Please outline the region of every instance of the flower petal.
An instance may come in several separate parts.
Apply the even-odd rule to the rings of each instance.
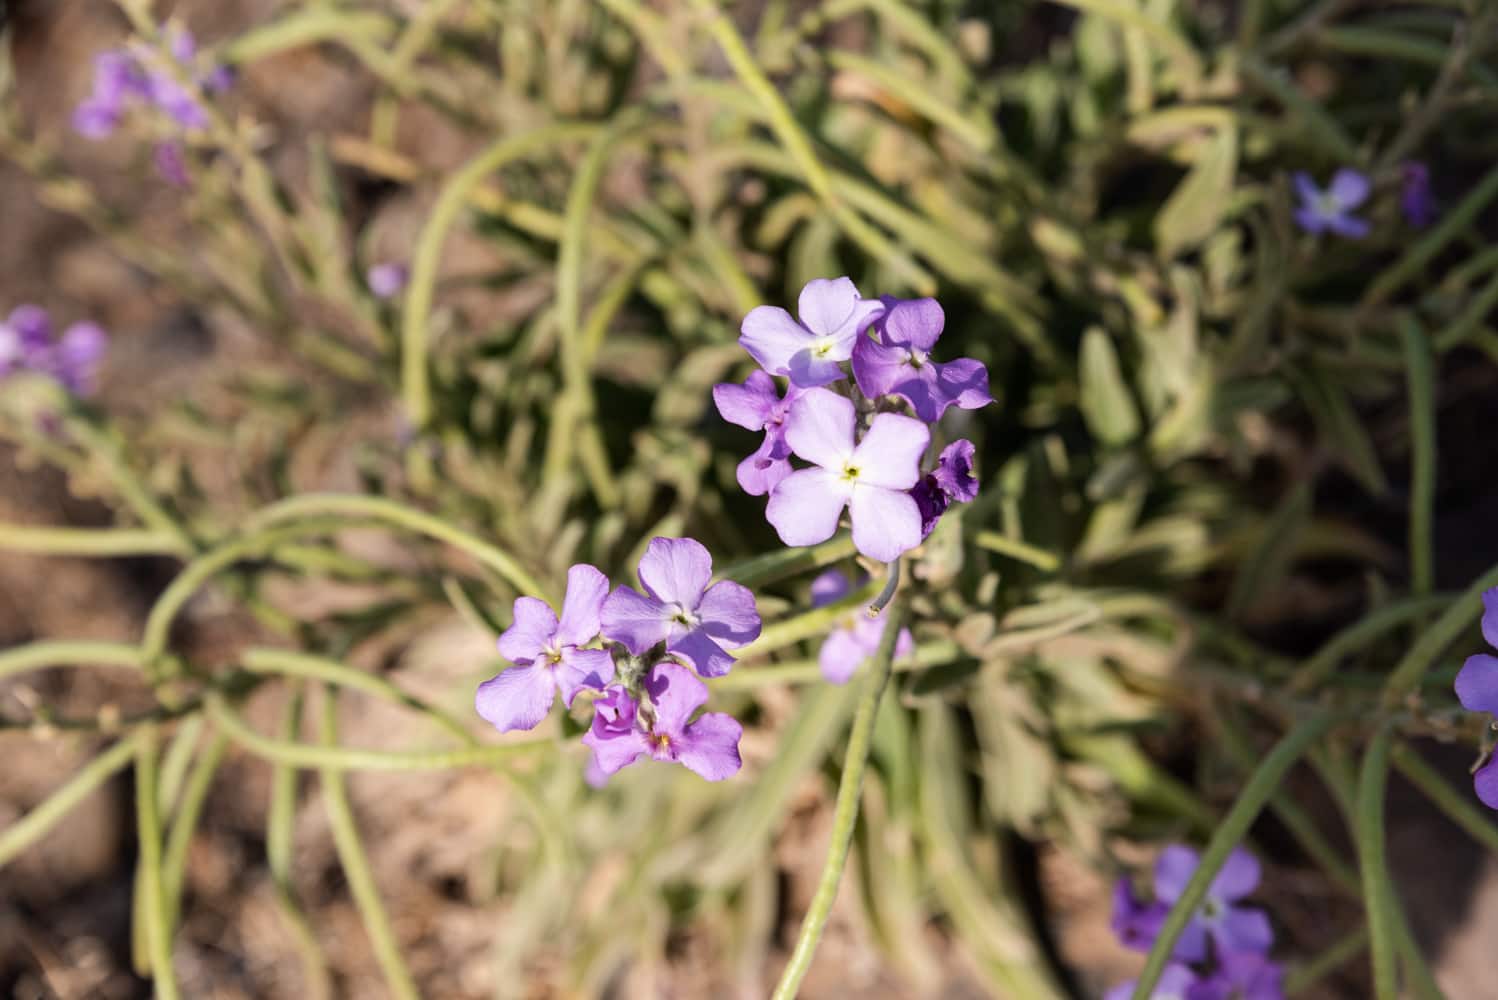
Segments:
[[[989,387],[988,373],[983,363],[971,358],[960,358],[949,362],[931,365],[936,371],[936,394],[943,402],[942,411],[948,405],[955,405],[962,409],[977,409],[994,402]]]
[[[1487,806],[1492,809],[1498,809],[1498,759],[1490,761],[1476,772],[1474,776],[1474,788],[1478,798]]]
[[[1257,888],[1261,878],[1260,862],[1251,852],[1242,847],[1235,847],[1209,886],[1208,896],[1223,901],[1232,902],[1247,896]]]
[[[622,643],[633,655],[641,655],[668,636],[670,621],[661,603],[628,587],[620,586],[610,593],[604,602],[601,612],[601,632],[606,638]]]
[[[1301,208],[1294,211],[1294,219],[1303,231],[1315,235],[1325,232],[1328,227],[1328,220],[1319,212],[1309,208]]]
[[[887,563],[920,543],[922,520],[918,504],[908,493],[861,484],[854,488],[850,504],[853,542],[857,551],[870,558]]]
[[[577,646],[584,645],[599,634],[601,609],[609,589],[609,580],[600,570],[590,564],[576,564],[569,568],[567,588],[563,602],[560,620],[555,631],[555,640],[558,644]]]
[[[1199,857],[1196,851],[1182,845],[1170,845],[1163,849],[1156,861],[1154,876],[1154,885],[1156,898],[1171,905],[1178,899],[1199,864]]]
[[[1327,192],[1345,209],[1355,208],[1366,200],[1371,190],[1371,184],[1366,175],[1348,168],[1338,169],[1333,177]]]
[[[1361,239],[1367,236],[1371,230],[1371,226],[1367,221],[1349,214],[1342,213],[1329,216],[1325,219],[1327,228],[1339,235],[1349,239]]]
[[[736,660],[704,630],[699,628],[688,631],[671,639],[668,644],[668,651],[686,661],[701,677],[717,677],[728,674]]]
[[[708,781],[719,781],[734,776],[741,768],[739,744],[742,734],[742,724],[725,713],[706,713],[686,728],[676,747],[677,759],[681,764]]]
[[[771,493],[766,510],[767,519],[775,528],[782,542],[790,546],[803,546],[817,544],[830,538],[836,532],[840,514],[853,493],[853,484],[839,474],[820,468],[796,471],[779,483]]]
[[[1273,944],[1273,931],[1266,913],[1260,909],[1243,907],[1226,907],[1216,919],[1209,924],[1209,929],[1220,950],[1226,953],[1267,953]]]
[[[768,493],[794,470],[788,458],[788,452],[784,444],[783,434],[769,433],[755,452],[740,462],[736,470],[736,477],[740,487],[750,496],[761,496]]]
[[[603,690],[613,679],[615,671],[612,654],[605,650],[583,650],[568,648],[562,651],[562,658],[553,671],[556,686],[562,695],[565,704],[570,708],[578,692],[584,688]]]
[[[895,392],[897,387],[910,378],[914,370],[910,365],[908,352],[901,348],[886,346],[870,338],[864,337],[856,340],[852,355],[852,367],[856,383],[864,395],[872,399]]]
[[[968,439],[960,439],[945,447],[939,457],[937,466],[931,477],[951,501],[968,502],[976,497],[980,483],[973,471],[975,447]]]
[[[1292,183],[1297,195],[1304,206],[1311,206],[1321,198],[1322,192],[1308,173],[1301,171],[1296,171],[1292,176]]]
[[[880,338],[884,344],[911,348],[926,353],[934,347],[944,328],[944,313],[939,303],[933,297],[907,300],[896,300],[886,310],[880,322]]]
[[[824,355],[816,355],[809,349],[803,349],[791,357],[787,372],[793,386],[801,388],[819,387],[844,379],[844,373],[839,362],[849,359],[854,343],[850,340],[840,341]]]
[[[1454,685],[1456,694],[1462,706],[1469,711],[1498,713],[1498,657],[1487,654],[1476,654],[1467,658],[1457,676]]]
[[[481,684],[476,692],[475,705],[478,714],[501,732],[532,729],[546,717],[555,699],[556,687],[550,671],[538,665],[514,666]]]
[[[675,538],[655,537],[650,541],[638,567],[640,581],[649,595],[664,603],[676,603],[688,610],[695,610],[711,577],[711,556],[702,544],[691,538]]]
[[[1178,961],[1189,963],[1202,962],[1208,955],[1208,932],[1205,923],[1198,917],[1192,917],[1186,925],[1176,943],[1171,956]]]
[[[655,731],[677,740],[681,737],[692,714],[709,700],[708,687],[687,668],[669,661],[663,661],[655,666],[644,681],[644,686],[655,709]]]
[[[791,406],[786,421],[786,441],[796,455],[817,465],[839,471],[844,463],[854,452],[855,409],[852,401],[829,390],[813,388],[802,393]]]
[[[840,628],[832,631],[823,643],[818,655],[819,670],[824,678],[831,683],[840,685],[847,682],[869,657],[868,651],[856,638],[850,629]]]
[[[553,641],[559,623],[553,611],[545,602],[533,597],[518,597],[513,604],[513,623],[498,637],[498,647],[501,654],[515,663],[527,663],[541,656],[546,647]]]
[[[594,762],[598,772],[606,778],[648,754],[648,745],[644,734],[632,731],[617,735],[600,733],[592,729],[582,737],[582,742],[594,751]]]
[[[850,278],[841,277],[834,279],[813,279],[804,286],[798,297],[798,317],[805,328],[815,334],[824,336],[837,333],[853,318],[854,310],[860,300],[859,292]]]
[[[757,306],[742,321],[739,342],[767,373],[778,375],[789,375],[792,357],[806,348],[813,336],[794,320],[786,310],[770,306]]]
[[[760,634],[761,620],[753,593],[743,585],[730,581],[723,581],[714,585],[705,592],[697,608],[703,630],[710,636],[728,648],[736,648],[753,641]]]
[[[763,429],[779,399],[773,378],[763,371],[754,371],[743,384],[723,383],[715,385],[712,391],[713,398],[719,413],[725,420],[750,430]]]
[[[875,416],[867,432],[855,450],[851,460],[858,469],[858,483],[893,490],[904,490],[913,487],[920,478],[920,461],[930,442],[930,429],[920,421],[896,414],[882,413]]]
[[[810,586],[811,607],[815,608],[836,602],[851,593],[852,583],[841,569],[831,568],[818,575],[812,582]]]

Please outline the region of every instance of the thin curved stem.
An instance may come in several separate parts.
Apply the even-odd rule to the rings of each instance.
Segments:
[[[133,734],[121,740],[93,759],[43,801],[24,816],[0,832],[0,869],[43,837],[74,808],[90,794],[127,766],[134,757],[140,739],[139,734]]]
[[[1379,1000],[1394,1000],[1398,995],[1396,972],[1396,906],[1387,868],[1384,815],[1384,805],[1392,730],[1385,725],[1375,736],[1367,751],[1358,781],[1356,812],[1357,820],[1356,838],[1369,931],[1374,996]]]
[[[53,556],[114,557],[152,555],[187,556],[194,550],[175,533],[151,529],[70,528],[35,525],[0,524],[0,550]]]
[[[902,602],[890,608],[878,648],[869,667],[851,729],[838,791],[827,858],[811,905],[803,920],[794,950],[773,994],[774,1000],[789,1000],[797,995],[801,983],[809,969],[835,900],[847,859],[859,809],[862,781],[867,765],[877,709],[890,678],[896,640],[905,623],[906,609]]]
[[[135,747],[137,776],[135,792],[140,856],[140,876],[136,889],[143,895],[138,910],[144,921],[146,946],[155,993],[159,1000],[177,1000],[180,994],[172,965],[171,933],[162,864],[162,839],[161,816],[157,808],[157,779],[158,775],[157,734],[154,724],[142,730]]]

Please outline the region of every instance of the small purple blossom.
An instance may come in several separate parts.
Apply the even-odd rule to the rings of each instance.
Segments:
[[[404,290],[409,279],[409,269],[405,264],[398,262],[382,262],[369,267],[366,276],[366,282],[371,292],[379,299],[386,300],[394,298]]]
[[[595,752],[589,772],[603,779],[644,757],[681,764],[708,781],[720,781],[735,775],[742,765],[738,747],[743,726],[725,713],[705,713],[692,722],[690,716],[709,700],[707,686],[687,668],[665,660],[654,667],[642,686],[649,701],[641,705],[621,686],[612,687],[596,701],[593,723],[582,741]]]
[[[1467,658],[1455,680],[1455,691],[1461,705],[1469,711],[1477,712],[1498,713],[1498,657],[1485,653],[1480,653]],[[1479,799],[1490,808],[1498,810],[1498,760],[1490,758],[1474,773],[1474,789]],[[1498,588],[1486,590],[1482,595],[1484,610],[1481,620],[1482,635],[1490,646],[1498,647]]]
[[[885,312],[874,325],[878,338],[858,337],[852,354],[852,368],[859,389],[871,399],[894,394],[908,401],[919,418],[929,423],[938,421],[949,405],[965,409],[977,409],[992,402],[986,368],[982,363],[967,357],[940,364],[929,357],[944,328],[944,311],[934,298],[907,300],[884,297]]]
[[[1368,198],[1371,186],[1366,176],[1355,170],[1344,168],[1336,172],[1326,190],[1319,189],[1309,175],[1303,172],[1295,172],[1293,181],[1300,203],[1294,214],[1295,221],[1305,231],[1312,234],[1320,234],[1328,231],[1350,239],[1360,239],[1369,234],[1370,227],[1367,221],[1350,214]]]
[[[804,388],[824,385],[845,378],[840,364],[852,358],[856,340],[885,308],[879,300],[863,299],[851,279],[842,277],[835,279],[812,279],[801,291],[798,302],[799,323],[783,308],[758,305],[743,319],[739,342],[768,373],[789,377],[793,385]]]
[[[604,636],[621,644],[638,657],[663,641],[667,651],[692,667],[705,678],[726,675],[735,660],[725,649],[739,648],[759,636],[761,622],[752,593],[742,585],[726,580],[708,587],[711,576],[711,556],[703,545],[691,538],[652,538],[637,568],[644,595],[627,586],[617,587],[604,602],[600,619]]]
[[[569,708],[581,688],[603,689],[614,676],[613,658],[607,650],[582,648],[599,634],[601,612],[609,584],[603,573],[589,564],[571,566],[560,620],[545,602],[533,597],[520,597],[515,600],[513,624],[498,639],[500,653],[517,664],[480,685],[475,698],[478,714],[502,732],[533,729],[547,716],[559,691]]]
[[[1429,169],[1424,163],[1410,162],[1403,165],[1401,172],[1401,206],[1406,222],[1414,228],[1424,228],[1433,221],[1436,213],[1436,204],[1431,191]]]
[[[1146,903],[1135,895],[1131,881],[1126,875],[1117,881],[1114,888],[1111,927],[1121,944],[1130,949],[1147,952],[1162,929],[1169,908],[1161,902]]]
[[[928,426],[913,418],[887,413],[876,414],[861,441],[855,442],[855,412],[853,402],[826,389],[810,389],[798,397],[791,407],[785,437],[793,453],[817,467],[792,472],[772,490],[766,516],[787,546],[814,545],[834,535],[842,510],[849,507],[855,548],[868,557],[887,563],[921,542],[921,511],[908,491],[920,480],[919,462],[930,441]]]
[[[886,620],[853,611],[844,624],[832,630],[821,647],[818,658],[819,668],[824,678],[834,684],[844,684],[876,653],[885,629]],[[834,568],[824,572],[814,579],[811,585],[812,608],[821,607],[843,599],[851,593],[852,583],[844,573]],[[895,658],[909,657],[915,650],[914,638],[909,629],[902,629],[896,640]]]
[[[1207,956],[1207,938],[1214,940],[1220,954],[1245,953],[1267,953],[1273,942],[1273,932],[1267,916],[1262,910],[1240,907],[1235,904],[1256,888],[1260,880],[1260,864],[1251,853],[1240,847],[1234,849],[1211,883],[1203,903],[1187,924],[1178,940],[1174,956],[1188,962],[1201,961]],[[1170,845],[1163,850],[1156,862],[1154,884],[1157,901],[1171,906],[1179,899],[1201,860],[1197,852],[1182,845]]]
[[[1217,971],[1202,979],[1188,990],[1186,1000],[1284,1000],[1285,995],[1283,985],[1284,971],[1280,965],[1257,953],[1240,953],[1220,955]]]
[[[74,109],[73,120],[74,129],[89,139],[102,139],[112,134],[132,106],[145,105],[155,107],[187,132],[201,131],[210,124],[207,111],[200,99],[179,81],[177,75],[165,65],[160,54],[141,45],[101,52],[95,57],[93,86],[89,96]],[[232,74],[226,67],[214,66],[201,70],[194,65],[197,60],[197,47],[193,36],[179,25],[170,25],[165,32],[168,56],[207,93],[222,93],[232,84]]]
[[[49,316],[45,310],[33,305],[23,305],[16,308],[0,326],[0,378],[23,370],[52,377],[73,395],[86,396],[94,391],[99,365],[107,349],[108,337],[101,327],[91,322],[74,323],[56,337]]]
[[[923,538],[929,535],[942,515],[953,502],[968,502],[976,497],[979,483],[973,468],[975,446],[967,439],[959,439],[946,447],[940,454],[936,468],[920,480],[910,492],[920,511],[922,521],[921,528]]]
[[[1178,964],[1169,964],[1164,969],[1154,989],[1149,995],[1149,1000],[1192,1000],[1194,990],[1200,982],[1199,977],[1186,966]],[[1111,988],[1104,996],[1104,1000],[1131,1000],[1136,986],[1136,981],[1131,981]]]
[[[725,420],[750,430],[764,430],[766,434],[760,447],[737,467],[737,481],[748,495],[759,496],[768,493],[783,479],[791,473],[790,448],[785,439],[785,421],[799,390],[794,386],[789,387],[784,398],[779,395],[773,378],[762,371],[754,371],[743,384],[723,383],[713,386],[713,397],[719,413]]]

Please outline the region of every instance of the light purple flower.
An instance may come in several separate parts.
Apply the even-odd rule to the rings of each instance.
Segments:
[[[205,129],[209,122],[205,106],[162,63],[162,55],[144,46],[135,46],[102,52],[95,57],[93,87],[89,96],[74,109],[73,125],[78,132],[91,139],[103,139],[114,131],[131,105],[143,103],[153,105],[189,132]],[[174,25],[165,29],[168,55],[209,93],[221,93],[232,84],[232,72],[224,66],[213,66],[200,73],[193,64],[197,58],[197,47],[192,35],[180,26]],[[174,175],[164,170],[169,180]]]
[[[1115,883],[1111,921],[1111,927],[1121,944],[1130,949],[1147,952],[1159,935],[1169,911],[1168,906],[1159,902],[1147,903],[1134,895],[1131,880],[1127,877],[1122,877]]]
[[[818,659],[820,671],[825,679],[834,684],[844,684],[876,653],[886,625],[886,619],[875,618],[854,610],[844,623],[831,631],[821,647]],[[852,585],[846,574],[835,568],[825,571],[813,580],[811,587],[812,608],[821,607],[843,599],[851,593]],[[909,629],[902,629],[896,640],[895,658],[909,657],[915,650],[914,638]]]
[[[1186,1000],[1284,1000],[1283,968],[1262,955],[1253,953],[1219,955],[1218,968],[1213,974],[1201,980],[1189,989]]]
[[[64,387],[77,396],[89,396],[95,389],[98,369],[108,348],[108,334],[95,323],[85,321],[70,325],[52,347],[48,361],[48,370]]]
[[[1436,213],[1436,204],[1431,191],[1428,167],[1422,162],[1408,162],[1401,169],[1401,205],[1404,216],[1409,225],[1416,228],[1423,228],[1432,222]]]
[[[719,413],[725,420],[750,430],[764,430],[766,434],[759,448],[740,463],[737,469],[737,481],[748,495],[759,496],[767,493],[792,472],[789,446],[785,440],[785,421],[791,406],[800,391],[794,386],[789,387],[785,396],[781,398],[772,377],[762,371],[754,371],[743,384],[723,383],[713,386],[713,397]]]
[[[1468,658],[1455,679],[1455,691],[1462,706],[1469,711],[1498,714],[1498,657],[1483,652]],[[1479,799],[1490,808],[1498,809],[1498,759],[1489,759],[1474,775],[1474,788]],[[1484,611],[1481,621],[1482,634],[1490,646],[1498,647],[1498,588],[1485,591],[1482,596]]]
[[[910,492],[920,511],[922,522],[921,529],[923,538],[930,534],[941,516],[953,502],[969,502],[977,496],[978,480],[973,470],[975,446],[967,439],[960,439],[944,448],[933,472],[923,477]]]
[[[738,583],[723,581],[708,587],[711,576],[711,558],[706,548],[692,538],[652,538],[637,568],[644,595],[627,586],[619,586],[607,597],[602,610],[602,633],[608,638],[619,642],[638,657],[663,641],[668,652],[693,667],[703,678],[726,675],[735,660],[724,648],[738,648],[758,638],[761,624],[752,592]]]
[[[603,689],[615,674],[612,656],[607,650],[582,648],[600,633],[600,613],[609,584],[603,573],[587,563],[571,566],[560,620],[543,600],[525,596],[515,600],[513,624],[498,639],[500,653],[517,665],[480,684],[476,696],[477,713],[502,732],[533,729],[547,716],[559,690],[569,708],[581,688]]]
[[[371,292],[379,299],[392,299],[404,290],[409,279],[409,270],[405,264],[398,262],[382,262],[369,267],[366,277],[367,284]]]
[[[793,472],[772,490],[766,516],[787,546],[815,545],[834,535],[843,507],[850,508],[854,546],[860,553],[886,563],[921,542],[921,512],[908,491],[920,478],[919,461],[929,444],[929,428],[918,420],[895,414],[876,414],[862,440],[854,443],[855,415],[853,402],[824,388],[804,392],[793,404],[787,421],[786,440],[795,454],[818,467]]]
[[[871,399],[893,394],[908,400],[919,418],[929,423],[937,421],[949,406],[975,410],[992,402],[986,368],[982,363],[967,357],[940,364],[929,356],[944,328],[944,313],[938,302],[931,298],[904,300],[884,297],[885,312],[875,325],[878,339],[864,337],[857,339],[852,356],[852,369],[860,390]]]
[[[1155,988],[1149,995],[1149,1000],[1190,1000],[1193,990],[1200,981],[1197,975],[1184,965],[1170,964],[1164,968]],[[1104,1000],[1131,1000],[1137,981],[1130,981],[1110,989],[1104,996]]]
[[[793,384],[800,387],[821,386],[845,377],[840,364],[852,357],[856,340],[885,307],[877,300],[863,299],[849,277],[834,279],[812,279],[801,291],[798,302],[799,324],[786,310],[771,306],[757,306],[743,319],[739,342],[769,374],[789,377]]]
[[[75,396],[86,396],[94,390],[99,365],[107,349],[108,336],[96,323],[82,322],[71,325],[59,337],[55,337],[50,317],[45,310],[33,305],[23,305],[16,308],[0,326],[0,377],[24,370],[52,377]]]
[[[707,713],[690,722],[692,714],[709,700],[707,686],[687,668],[665,660],[655,666],[643,684],[649,705],[641,706],[621,687],[612,687],[595,704],[595,717],[582,742],[594,750],[594,771],[606,777],[644,757],[666,762],[677,762],[709,781],[723,780],[736,774],[742,765],[738,748],[743,726],[725,713]]]
[[[1272,945],[1273,933],[1266,914],[1261,910],[1234,905],[1254,890],[1260,881],[1260,864],[1253,855],[1240,847],[1234,849],[1209,886],[1205,900],[1187,924],[1178,941],[1174,956],[1188,962],[1202,961],[1206,956],[1208,936],[1216,943],[1219,953],[1266,953]],[[1170,845],[1163,850],[1156,862],[1154,884],[1157,901],[1172,906],[1181,895],[1200,862],[1197,852],[1182,845]]]
[[[1370,232],[1369,222],[1350,214],[1368,198],[1371,186],[1366,176],[1354,170],[1344,168],[1337,171],[1327,189],[1321,191],[1308,174],[1301,172],[1294,173],[1293,180],[1300,203],[1294,214],[1295,221],[1305,232],[1317,234],[1329,231],[1351,239],[1360,239]]]

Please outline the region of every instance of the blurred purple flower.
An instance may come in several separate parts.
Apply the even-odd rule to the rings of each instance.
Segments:
[[[1159,934],[1168,913],[1168,906],[1159,902],[1147,903],[1134,895],[1131,881],[1126,875],[1117,881],[1114,888],[1111,927],[1121,944],[1130,949],[1147,952]]]
[[[409,279],[409,269],[405,264],[398,262],[382,262],[369,267],[366,276],[367,284],[371,292],[378,298],[384,300],[392,299],[404,290]]]
[[[769,374],[787,376],[796,387],[821,386],[844,378],[841,363],[853,356],[855,341],[885,308],[878,300],[863,299],[849,277],[811,280],[801,291],[798,302],[799,323],[784,309],[765,305],[752,309],[742,322],[739,342]]]
[[[1284,1000],[1283,968],[1260,954],[1254,953],[1220,954],[1217,969],[1212,975],[1202,979],[1188,990],[1185,1000]]]
[[[28,371],[52,377],[71,393],[78,396],[90,395],[95,387],[98,367],[107,349],[108,337],[102,328],[91,322],[74,323],[56,337],[47,311],[33,305],[23,305],[14,309],[0,327],[0,378],[19,371]]]
[[[652,538],[637,568],[644,595],[627,586],[617,587],[604,601],[601,618],[603,636],[621,643],[638,657],[664,641],[667,651],[690,665],[705,678],[726,675],[735,660],[723,647],[738,648],[757,638],[761,625],[753,594],[740,584],[724,580],[708,588],[711,573],[711,558],[706,548],[692,538]]]
[[[944,328],[944,312],[934,298],[906,300],[883,297],[885,311],[875,324],[878,339],[858,337],[853,350],[852,369],[859,388],[870,400],[886,395],[897,395],[909,401],[917,416],[928,423],[937,421],[950,405],[965,409],[977,409],[992,402],[985,365],[967,357],[944,363],[934,362],[929,356]]]
[[[569,708],[581,688],[603,689],[615,674],[611,653],[603,649],[580,649],[599,634],[600,614],[609,585],[603,573],[587,563],[571,566],[560,619],[544,601],[526,595],[515,600],[513,624],[498,639],[499,652],[516,665],[479,685],[475,701],[477,713],[501,732],[532,729],[548,715],[558,690]]]
[[[593,722],[582,741],[595,752],[591,772],[604,779],[645,756],[659,761],[678,762],[710,782],[732,777],[742,766],[738,748],[743,726],[725,713],[707,713],[690,722],[692,714],[708,701],[708,688],[699,678],[683,666],[667,661],[657,664],[643,683],[649,704],[642,706],[620,686],[611,687],[596,701]]]
[[[159,175],[169,183],[178,188],[186,189],[191,187],[191,179],[188,172],[185,152],[180,142],[170,141],[157,144],[154,150],[153,159]]]
[[[737,480],[743,490],[751,496],[765,495],[793,471],[789,459],[791,452],[785,438],[785,421],[791,406],[800,391],[794,386],[789,387],[784,398],[780,398],[773,378],[762,371],[754,371],[742,385],[723,383],[713,386],[713,397],[719,413],[725,420],[751,430],[764,430],[766,434],[759,448],[740,463],[737,469]]]
[[[790,408],[785,437],[793,453],[818,467],[794,471],[772,490],[766,516],[787,546],[814,545],[834,535],[843,507],[850,509],[854,545],[860,553],[886,563],[921,542],[921,511],[908,492],[920,478],[919,461],[929,444],[930,430],[918,420],[891,413],[876,414],[862,440],[854,443],[855,415],[853,402],[826,389],[810,389],[798,397]]]
[[[95,57],[93,86],[90,95],[75,108],[72,121],[76,131],[91,139],[104,139],[117,128],[125,113],[133,104],[153,105],[187,131],[198,131],[207,127],[209,121],[206,109],[198,98],[180,83],[176,74],[163,65],[159,54],[141,44],[126,48],[103,51]],[[226,67],[214,66],[201,71],[193,65],[197,58],[197,47],[192,35],[182,26],[172,25],[165,30],[168,55],[208,93],[221,93],[232,84],[232,74]],[[172,175],[163,170],[170,181]]]
[[[818,664],[823,677],[833,684],[844,684],[876,653],[885,629],[887,619],[875,618],[856,611],[850,614],[846,623],[832,630],[819,651]],[[846,598],[853,588],[851,582],[843,572],[834,568],[821,573],[811,584],[812,608],[821,607]],[[902,629],[896,640],[895,658],[910,657],[916,647],[910,629]]]
[[[1455,691],[1462,706],[1469,711],[1498,714],[1498,657],[1483,652],[1467,658],[1455,680]],[[1474,775],[1474,788],[1479,799],[1490,808],[1498,809],[1498,759],[1490,758]],[[1486,590],[1482,595],[1484,610],[1481,620],[1482,634],[1490,646],[1498,647],[1498,588]]]
[[[1432,222],[1436,213],[1436,204],[1431,191],[1428,167],[1423,162],[1408,162],[1401,169],[1401,205],[1404,216],[1409,225],[1416,228],[1423,228]]]
[[[1205,900],[1187,924],[1178,941],[1173,957],[1189,962],[1201,961],[1206,957],[1208,936],[1215,942],[1220,953],[1266,953],[1272,944],[1273,933],[1266,914],[1261,910],[1240,907],[1234,904],[1254,890],[1260,881],[1260,864],[1253,855],[1240,847],[1234,849],[1209,886]],[[1198,852],[1182,845],[1170,845],[1163,850],[1156,862],[1154,881],[1156,900],[1169,906],[1178,900],[1199,864]]]
[[[1190,1000],[1193,990],[1200,982],[1198,976],[1183,964],[1169,964],[1164,968],[1155,988],[1149,995],[1149,1000]],[[1131,981],[1111,988],[1104,996],[1104,1000],[1131,1000],[1137,981]]]
[[[1370,227],[1367,221],[1350,214],[1368,198],[1371,186],[1366,176],[1352,169],[1343,168],[1337,171],[1326,191],[1319,189],[1309,175],[1303,172],[1296,172],[1292,178],[1301,204],[1294,213],[1295,222],[1305,231],[1313,235],[1329,231],[1351,239],[1360,239],[1369,233]]]
[[[929,535],[942,515],[953,502],[969,502],[977,496],[978,480],[973,470],[975,447],[968,439],[959,439],[946,447],[939,456],[937,467],[918,482],[910,492],[920,511],[922,521],[921,530],[923,538]]]

